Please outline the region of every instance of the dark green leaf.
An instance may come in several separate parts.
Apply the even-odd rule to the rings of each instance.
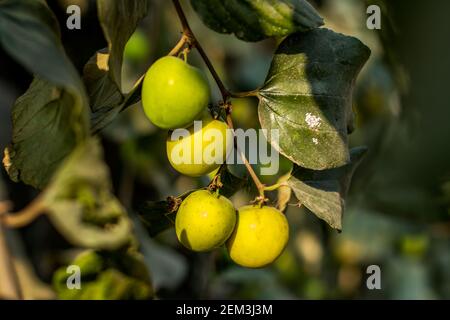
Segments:
[[[147,14],[149,0],[124,0],[120,1],[98,0],[97,3],[98,16],[106,39],[108,43],[108,51],[110,55],[108,63],[110,76],[118,88],[120,88],[122,79],[121,74],[124,48],[127,42],[135,30],[138,24]]]
[[[61,162],[81,140],[87,129],[87,123],[84,112],[79,114],[81,106],[75,104],[73,96],[64,89],[60,89],[40,78],[35,78],[27,92],[16,101],[12,113],[13,129],[12,144],[5,149],[5,156],[3,160],[4,167],[13,181],[22,181],[37,188],[43,188],[47,183]]]
[[[166,200],[167,201],[149,201],[144,204],[138,211],[140,217],[148,232],[151,237],[155,236],[161,232],[173,226],[175,221],[176,213],[176,209],[171,208],[170,202]]]
[[[57,20],[44,1],[38,0],[5,0],[0,2],[0,43],[8,53],[33,73],[37,75],[27,92],[16,101],[12,111],[13,125],[13,132],[12,143],[5,151],[5,157],[3,162],[11,178],[15,181],[20,180],[37,188],[41,188],[45,185],[60,162],[78,143],[86,138],[89,130],[88,119],[88,104],[83,85],[75,69],[66,56],[60,41]]]
[[[75,245],[84,247],[106,249],[115,249],[124,245],[130,240],[131,224],[125,210],[111,192],[111,185],[108,168],[103,162],[100,146],[96,138],[78,146],[63,163],[44,192],[44,203],[48,209],[50,219],[61,234],[68,240]]]
[[[191,193],[196,190],[192,190],[194,191],[189,191],[177,197],[169,197],[165,200],[159,201],[148,201],[143,204],[138,210],[138,214],[140,218],[147,230],[150,236],[153,237],[165,230],[173,226],[175,221],[177,211],[182,201]]]
[[[283,41],[277,50],[264,86],[260,91],[259,117],[262,127],[268,129],[267,136],[269,142],[282,154],[295,163],[306,168],[321,170],[342,166],[349,161],[347,132],[352,130],[352,93],[355,79],[361,68],[369,57],[370,50],[356,38],[339,34],[327,29],[317,29],[304,33],[298,33],[290,36]],[[278,129],[279,139],[275,139],[272,129]]]
[[[59,38],[59,34],[58,23],[56,18],[43,0],[4,0],[0,2],[0,45],[14,58],[22,64],[33,73],[41,76],[56,85],[69,88],[71,92],[79,93],[81,86],[81,82],[75,69],[65,54]]]
[[[105,104],[101,103],[99,108],[92,114],[91,119],[91,132],[96,133],[105,127],[114,120],[117,115],[128,107],[133,105],[139,102],[141,98],[141,91],[142,87],[143,77],[141,77],[137,82],[131,91],[125,96],[120,104]],[[110,87],[110,92],[116,97],[118,102],[118,92],[112,87]]]
[[[327,170],[317,171],[296,166],[292,172],[292,176],[288,181],[289,186],[291,187],[300,203],[306,207],[321,219],[325,221],[332,227],[339,230],[342,230],[342,219],[345,206],[345,200],[351,181],[352,176],[355,170],[361,161],[367,150],[365,147],[359,147],[351,150],[350,155],[350,163],[341,167]]]
[[[247,175],[243,178],[237,176],[230,172],[227,165],[221,170],[220,175],[220,180],[223,186],[222,186],[220,190],[220,194],[226,197],[230,197],[235,194],[238,190],[245,188],[248,184],[248,180]]]
[[[92,131],[95,133],[107,125],[124,109],[140,100],[140,91],[142,78],[137,82],[132,91],[125,96],[122,93],[122,79],[121,75],[124,49],[127,42],[135,30],[138,24],[147,14],[148,4],[148,0],[134,0],[118,1],[100,0],[97,2],[98,10],[98,16],[106,39],[108,43],[108,48],[98,51],[89,61],[85,67],[83,77],[87,87],[91,102],[92,117]]]
[[[109,68],[108,64],[110,55],[104,50],[100,50],[92,57],[85,66],[83,72],[83,79],[87,89],[90,99],[90,107],[94,114],[103,109],[111,109],[121,104],[123,100],[123,97],[120,88],[113,81],[109,74]]]
[[[306,31],[323,25],[323,20],[312,6],[305,0],[229,0],[225,1],[215,0],[191,0],[192,6],[209,28],[221,33],[232,33],[241,40],[248,41],[258,41],[270,37],[281,37],[293,33],[301,31]]]

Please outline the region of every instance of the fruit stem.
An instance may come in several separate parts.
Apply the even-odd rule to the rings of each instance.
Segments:
[[[257,96],[257,90],[253,91],[233,94],[226,88],[213,66],[207,55],[193,33],[190,27],[179,0],[172,0],[183,29],[183,37],[187,37],[187,43],[191,46],[196,48],[214,79],[221,93],[227,116],[226,118],[228,127],[234,132],[234,127],[231,115],[231,104],[228,100],[232,97],[238,97]],[[264,186],[259,179],[243,152],[239,148],[235,143],[235,145],[243,161],[246,168],[255,184],[259,194],[257,201],[263,204],[266,200],[264,193]]]
[[[230,92],[227,90],[222,81],[215,70],[207,55],[198,41],[195,36],[190,27],[186,17],[179,1],[180,0],[173,0],[174,5],[178,16],[182,25],[183,31],[183,35],[186,39],[188,44],[196,48],[209,70],[215,81],[221,93],[223,100],[227,101],[231,96]]]
[[[286,182],[280,182],[275,184],[274,184],[270,186],[265,186],[264,189],[266,191],[274,191],[278,189],[283,186],[288,186]]]
[[[188,58],[188,54],[190,49],[189,48],[185,48],[181,53],[183,55],[183,59],[187,64]]]
[[[259,195],[262,199],[266,199],[265,198],[264,192],[265,188],[264,184],[262,184],[249,162],[244,153],[237,145],[235,142],[235,146],[239,154],[243,161],[245,166],[251,177],[258,191]],[[226,119],[227,124],[230,129],[232,130],[234,136],[234,126],[233,121],[231,115],[231,104],[229,103],[225,109],[227,114]]]
[[[188,43],[188,39],[185,34],[183,34],[178,42],[175,46],[168,54],[170,56],[178,56],[178,55],[185,45],[186,44]]]
[[[211,181],[207,187],[208,190],[212,192],[216,192],[217,195],[219,195],[219,192],[221,188],[223,185],[221,181],[221,172],[222,172],[225,165],[226,164],[222,164],[219,169],[218,171]]]

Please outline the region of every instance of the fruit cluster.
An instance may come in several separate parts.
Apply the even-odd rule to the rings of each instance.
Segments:
[[[175,224],[177,237],[185,247],[194,251],[208,251],[226,244],[231,259],[239,265],[252,268],[264,267],[274,261],[281,253],[287,244],[289,231],[288,224],[284,214],[272,207],[255,205],[250,205],[239,208],[237,212],[229,199],[207,190],[201,190],[191,193],[182,203],[178,211]]]
[[[198,69],[191,66],[185,61],[176,57],[166,56],[155,62],[146,73],[143,84],[142,101],[144,111],[153,124],[162,129],[173,130],[180,128],[187,128],[189,134],[177,140],[167,139],[167,154],[170,164],[180,173],[194,177],[207,174],[217,169],[226,160],[228,147],[232,140],[227,135],[227,124],[220,120],[214,119],[206,112],[210,94],[209,84],[204,74]],[[187,248],[194,251],[208,251],[226,244],[231,260],[242,266],[256,268],[268,265],[280,255],[288,241],[289,228],[285,215],[275,208],[259,204],[244,206],[236,211],[230,200],[220,194],[220,188],[214,192],[209,190],[198,190],[186,197],[178,208],[175,224],[176,233],[179,241]],[[195,156],[202,153],[210,130],[215,130],[221,134],[223,143],[219,148],[219,160],[213,163],[193,161]],[[180,164],[173,159],[176,148],[180,150],[190,150],[189,157],[192,161]],[[201,119],[203,124],[200,130],[194,130],[193,121]],[[203,141],[199,145],[196,141]]]
[[[207,110],[210,94],[210,90],[207,78],[199,69],[191,66],[185,61],[176,57],[166,56],[155,62],[146,73],[143,84],[142,95],[142,102],[145,113],[154,125],[160,128],[172,130],[186,127],[190,134],[177,140],[172,140],[169,133],[166,145],[168,158],[174,169],[185,175],[195,177],[210,173],[219,167],[226,159],[228,146],[232,139],[227,139],[227,125],[222,121],[212,118]],[[222,137],[221,153],[212,164],[208,162],[201,156],[199,161],[195,161],[196,155],[203,154],[203,150],[209,143],[212,131],[219,132]],[[180,163],[173,157],[182,156],[175,150],[190,150],[187,162]],[[202,128],[196,131],[192,125],[195,120],[202,120]]]

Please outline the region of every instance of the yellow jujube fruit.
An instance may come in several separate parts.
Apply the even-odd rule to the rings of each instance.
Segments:
[[[208,251],[223,245],[230,236],[233,231],[236,221],[236,212],[234,207],[229,199],[206,190],[200,190],[192,193],[182,202],[178,210],[175,223],[175,228],[178,239],[182,245],[191,250],[196,251]]]
[[[201,122],[194,122],[194,125],[187,129],[179,129],[170,133],[166,143],[166,147],[168,159],[173,168],[184,175],[196,177],[206,174],[218,168],[221,164],[225,162],[228,153],[231,149],[233,141],[232,134],[228,129],[227,125],[223,121],[215,120],[210,117],[204,117]]]
[[[238,216],[235,229],[227,244],[228,251],[231,258],[234,262],[242,266],[252,268],[257,268],[266,266],[274,261],[283,251],[287,243],[289,235],[289,229],[287,220],[284,214],[280,211],[273,207],[264,206],[262,207],[250,205],[242,207],[238,210]]]

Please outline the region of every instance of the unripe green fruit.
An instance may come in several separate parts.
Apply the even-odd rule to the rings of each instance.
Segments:
[[[231,151],[233,140],[232,133],[226,129],[229,127],[223,121],[213,120],[210,116],[202,118],[202,125],[200,130],[196,130],[195,126],[188,127],[189,134],[173,141],[170,133],[166,143],[167,156],[173,168],[184,175],[195,177],[207,174],[216,169],[226,160],[229,151]]]
[[[170,56],[166,56],[158,60],[150,67],[145,76],[142,89],[142,103],[145,113],[154,125],[163,129],[175,129],[190,126],[194,120],[199,118],[207,106],[209,101],[210,90],[208,82],[204,74],[197,68],[191,66],[186,62],[178,58]]]
[[[175,223],[177,238],[187,248],[194,251],[209,251],[222,245],[230,236],[233,231],[236,221],[236,212],[233,205],[229,199],[206,190],[200,190],[192,193],[183,201],[178,210]]]
[[[124,58],[129,60],[133,62],[141,62],[146,60],[150,52],[150,48],[149,43],[147,37],[143,31],[137,29],[132,35],[128,41],[124,49]]]
[[[227,244],[228,251],[231,258],[234,262],[242,266],[252,268],[257,268],[266,266],[274,261],[283,251],[287,243],[289,235],[289,229],[287,220],[284,214],[275,208],[266,206],[261,207],[251,205],[242,207],[238,211],[238,217],[235,229]]]

